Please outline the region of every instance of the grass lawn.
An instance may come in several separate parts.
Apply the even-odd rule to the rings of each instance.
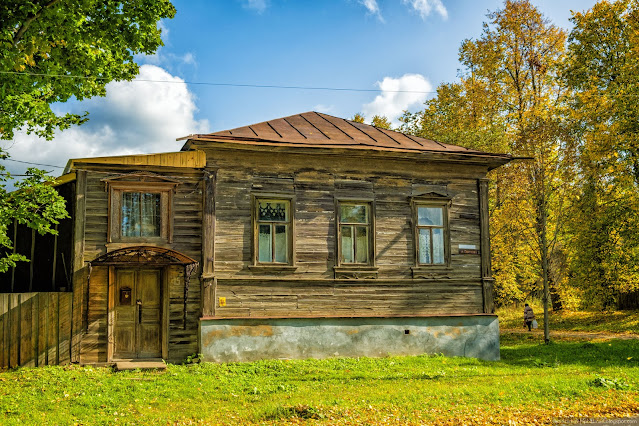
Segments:
[[[26,368],[0,373],[0,424],[244,424],[505,424],[530,424],[536,419],[539,423],[552,424],[553,420],[581,416],[610,416],[639,415],[639,340],[616,340],[591,342],[557,341],[549,345],[540,344],[538,336],[509,333],[502,335],[501,362],[487,362],[473,359],[432,356],[286,361],[264,361],[255,363],[170,365],[166,372],[114,372],[110,369],[69,366],[63,367]]]
[[[639,311],[568,311],[564,310],[562,311],[549,313],[550,330],[620,333],[632,333],[639,334]],[[513,329],[523,329],[523,306],[519,307],[508,307],[499,309],[497,313],[499,316],[500,328]],[[540,303],[531,303],[533,309],[540,328],[543,328],[543,305]]]

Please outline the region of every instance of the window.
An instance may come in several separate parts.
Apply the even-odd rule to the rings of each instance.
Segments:
[[[338,239],[339,265],[371,265],[373,256],[372,231],[371,207],[370,203],[350,202],[340,202],[338,209]]]
[[[255,264],[260,265],[275,265],[279,264],[286,265],[292,264],[292,254],[291,201],[287,200],[266,198],[255,198],[255,232],[256,236],[255,241]]]
[[[136,242],[163,243],[172,241],[172,227],[171,214],[172,196],[176,183],[170,182],[155,182],[121,181],[113,179],[107,181],[110,193],[109,234],[109,242],[121,243]]]
[[[443,265],[447,263],[447,255],[448,249],[447,238],[447,226],[448,222],[446,205],[415,204],[415,225],[417,265]]]
[[[121,237],[161,237],[161,193],[128,192],[123,192],[121,198]]]

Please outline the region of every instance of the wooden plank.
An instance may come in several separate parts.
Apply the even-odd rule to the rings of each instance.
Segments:
[[[87,174],[84,170],[77,171],[76,186],[74,219],[73,244],[73,289],[86,289],[77,293],[78,303],[82,310],[83,314],[82,330],[85,330],[87,326],[86,314],[84,306],[88,297],[88,286],[84,277],[84,246],[85,236],[86,196]]]
[[[204,181],[204,189],[202,233],[202,309],[203,315],[215,315],[215,301],[213,277],[215,261],[215,238],[216,234],[215,229],[216,219],[215,200],[216,177],[215,173],[206,173]]]
[[[58,365],[63,364],[67,364],[71,361],[70,354],[70,346],[69,342],[71,338],[71,312],[72,298],[70,293],[58,293],[58,322],[59,326],[58,341],[58,352],[59,354]]]
[[[494,303],[493,284],[491,263],[490,250],[489,219],[488,188],[488,179],[479,179],[478,184],[480,211],[480,218],[481,240],[480,246],[481,260],[481,273],[484,291],[483,292],[483,313],[494,313]]]
[[[7,313],[7,294],[0,294],[0,369],[8,368],[7,361],[7,334],[6,330],[8,314]]]
[[[19,303],[21,299],[20,294],[9,294],[10,302],[10,317],[9,340],[10,344],[9,365],[10,368],[17,367],[19,366],[19,352],[20,318],[19,309],[20,311]]]
[[[47,318],[47,359],[48,365],[57,365],[58,361],[58,337],[57,328],[58,296],[57,298],[58,293],[48,293],[47,296],[48,313]]]

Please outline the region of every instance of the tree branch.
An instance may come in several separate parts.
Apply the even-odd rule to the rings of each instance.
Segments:
[[[61,0],[51,0],[42,7],[39,11],[29,18],[25,20],[25,21],[20,27],[16,34],[13,38],[13,46],[15,47],[29,27],[31,23],[41,16],[44,11],[60,1]]]

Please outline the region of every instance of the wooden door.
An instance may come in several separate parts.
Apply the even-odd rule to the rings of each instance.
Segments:
[[[115,275],[115,289],[113,335],[113,359],[143,358],[160,358],[162,349],[161,340],[162,333],[161,314],[162,301],[161,288],[161,270],[134,269],[117,269]]]

